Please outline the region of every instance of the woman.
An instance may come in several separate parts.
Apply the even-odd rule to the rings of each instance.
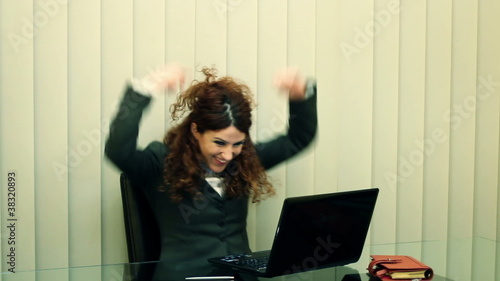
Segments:
[[[317,125],[316,100],[316,88],[313,80],[306,80],[296,73],[288,71],[279,75],[275,85],[289,93],[290,109],[289,127],[287,133],[267,142],[254,144],[250,138],[251,116],[253,101],[249,88],[228,77],[217,78],[214,69],[204,68],[205,81],[195,81],[188,89],[181,93],[171,108],[172,118],[181,122],[166,133],[163,142],[153,142],[142,150],[137,149],[137,139],[140,121],[143,111],[151,101],[150,93],[173,89],[184,81],[183,71],[177,66],[169,66],[160,73],[134,82],[127,88],[116,117],[112,122],[109,137],[106,144],[106,154],[111,161],[143,189],[151,205],[160,229],[162,240],[160,261],[155,272],[155,280],[175,279],[184,277],[217,274],[206,260],[211,257],[250,251],[246,229],[246,220],[249,200],[257,202],[275,193],[264,171],[290,158],[305,148],[314,138]]]

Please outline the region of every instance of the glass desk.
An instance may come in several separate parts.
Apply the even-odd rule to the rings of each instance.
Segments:
[[[345,266],[316,270],[271,278],[263,278],[259,280],[307,281],[319,281],[323,280],[336,281],[370,281],[379,279],[368,277],[366,268],[371,254],[388,254],[409,255],[421,260],[428,265],[433,268],[435,275],[433,281],[485,281],[500,280],[500,242],[478,237],[470,239],[460,239],[444,241],[432,241],[374,245],[366,245],[359,262]],[[66,280],[75,281],[101,280],[106,281],[125,281],[138,280],[134,272],[138,266],[154,265],[156,263],[142,263],[140,264],[123,264],[91,266],[27,271],[12,273],[3,271],[0,277],[0,281],[28,281],[32,280],[41,281],[62,281]],[[235,279],[244,280],[258,280],[244,275],[238,275]]]

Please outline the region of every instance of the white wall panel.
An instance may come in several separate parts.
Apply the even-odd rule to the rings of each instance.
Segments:
[[[108,129],[101,124],[102,117],[99,109],[101,102],[101,33],[100,16],[100,1],[72,1],[68,7],[68,40],[68,121],[68,163],[63,163],[59,175],[68,175],[69,265],[74,266],[96,265],[101,263],[101,167],[102,157],[101,144]],[[67,171],[63,170],[66,165]],[[71,275],[72,279],[77,277]]]
[[[165,25],[166,62],[178,62],[186,67],[190,67],[194,64],[195,46],[195,29],[196,17],[195,11],[196,1],[185,1],[172,0],[166,1],[165,10]]]
[[[447,224],[448,214],[438,210],[447,209],[448,203],[449,175],[449,126],[442,114],[450,108],[451,84],[451,70],[452,2],[448,1],[432,2],[427,3],[426,75],[425,94],[425,119],[424,138],[421,142],[424,157],[423,206],[423,212],[422,239],[427,240],[443,240],[447,238],[448,222]],[[421,258],[429,264],[440,265],[446,265],[447,259],[447,245],[441,242],[438,246],[423,245]]]
[[[336,146],[337,146],[338,114],[331,114],[338,111],[338,88],[341,69],[339,61],[343,58],[340,49],[340,39],[338,35],[341,25],[331,19],[340,17],[340,11],[337,7],[341,1],[321,0],[316,0],[316,7],[315,26],[316,31],[315,48],[315,69],[317,82],[318,102],[318,125],[317,140],[315,143],[314,169],[315,193],[322,193],[331,192],[337,189],[337,178],[338,164]]]
[[[224,10],[229,8],[226,0],[216,0],[214,1],[195,1],[195,66],[197,70],[201,70],[202,67],[211,67],[214,65],[221,77],[226,74],[227,56],[227,14]],[[199,78],[205,78],[201,75]]]
[[[480,1],[478,11],[479,15],[478,32],[478,56],[476,106],[476,153],[474,205],[474,234],[491,239],[497,239],[498,216],[498,207],[499,131],[499,118],[500,108],[499,104],[500,80],[500,55],[498,51],[500,47],[500,40],[499,36],[493,36],[495,28],[499,23],[498,14],[500,6],[496,1]]]
[[[243,1],[228,1],[226,5],[228,6],[226,14],[227,20],[227,75],[231,76],[244,83],[250,87],[254,95],[256,95],[257,79],[258,32],[258,12],[259,7],[257,2]]]
[[[398,154],[398,175],[397,200],[397,220],[396,237],[397,241],[419,241],[421,237],[422,226],[423,182],[423,153],[418,144],[424,137],[425,74],[426,22],[426,3],[422,1],[401,1],[400,53],[399,101]]]
[[[340,34],[343,58],[339,62],[341,70],[340,74],[338,104],[339,102],[337,125],[339,131],[336,150],[338,157],[338,190],[347,190],[364,189],[372,187],[372,144],[373,122],[373,50],[374,38],[377,31],[373,19],[374,1],[359,0],[347,2],[343,1],[339,7],[341,11],[339,23],[343,28]],[[369,235],[366,241],[370,241]]]
[[[10,1],[0,1],[0,28],[2,36],[0,43],[0,111],[0,180],[2,184],[0,209],[1,219],[1,253],[2,271],[7,271],[15,266],[15,270],[28,270],[34,268],[36,262],[35,257],[35,206],[34,147],[35,143],[34,134],[34,112],[33,77],[34,73],[33,40],[35,33],[28,23],[33,21],[33,4],[25,1],[21,3]],[[8,194],[8,172],[15,172],[15,190],[10,189],[16,194]],[[6,227],[15,222],[16,228],[14,233],[15,245],[9,245],[7,237],[11,238],[11,231]],[[11,246],[15,246],[16,264],[8,265],[6,261],[10,262]],[[14,216],[10,215],[9,198],[14,198],[15,209]],[[17,221],[8,221],[12,218]]]
[[[424,137],[419,143],[423,152],[424,159],[423,204],[423,224],[422,235],[425,240],[446,239],[447,235],[448,216],[446,212],[439,212],[439,210],[448,208],[449,171],[449,139],[450,129],[448,123],[443,119],[443,115],[450,107],[451,85],[451,45],[452,1],[441,1],[439,2],[429,2],[427,6],[427,21],[426,57],[425,110]]]
[[[474,183],[475,151],[475,113],[475,105],[467,105],[468,110],[464,110],[466,104],[476,99],[477,47],[477,41],[470,38],[477,38],[478,12],[478,1],[466,1],[453,2],[452,11],[452,59],[450,108],[443,115],[443,119],[449,124],[450,130],[449,188],[448,227],[448,238],[459,239],[458,242],[448,242],[447,274],[453,277],[471,278],[471,266],[464,266],[471,264],[471,255],[463,255],[472,251],[472,243],[464,243],[463,238],[472,236],[473,231]]]
[[[34,41],[34,89],[35,147],[35,204],[36,266],[41,269],[67,267],[69,257],[68,247],[69,243],[68,222],[68,174],[59,176],[52,167],[57,163],[66,163],[68,156],[68,98],[67,94],[68,88],[67,33],[67,6],[56,4],[44,7],[40,1],[34,7],[34,21],[39,21],[40,27]]]
[[[397,167],[398,161],[397,157],[398,145],[398,126],[399,76],[400,12],[400,2],[393,0],[376,1],[373,15],[374,31],[378,29],[374,37],[373,56],[374,60],[373,81],[373,135],[372,186],[379,188],[379,197],[373,219],[371,238],[372,243],[387,243],[395,240],[396,216],[396,207],[398,171]]]
[[[338,186],[340,190],[367,188],[371,186],[372,125],[373,99],[373,36],[374,32],[372,12],[374,8],[373,1],[357,0],[359,1],[342,1],[338,8],[341,12],[338,22],[343,28],[340,32],[343,57],[339,62],[341,70],[339,85],[338,110],[338,128],[341,133],[338,136],[338,144],[336,148],[338,152]]]
[[[444,120],[450,124],[450,154],[449,167],[450,171],[449,194],[449,231],[449,237],[454,238],[470,237],[473,232],[474,181],[475,149],[476,118],[475,114],[476,108],[475,102],[476,98],[477,78],[477,41],[470,39],[478,37],[478,1],[464,1],[454,2],[452,9],[453,13],[452,60],[452,71],[451,104],[449,110],[443,114]]]

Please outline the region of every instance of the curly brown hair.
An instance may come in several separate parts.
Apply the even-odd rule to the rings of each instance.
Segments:
[[[188,195],[196,198],[202,195],[200,188],[206,173],[202,166],[204,161],[197,141],[190,129],[193,122],[197,125],[198,132],[203,133],[208,130],[217,131],[233,126],[243,133],[246,137],[241,153],[230,162],[223,172],[219,174],[225,185],[226,196],[233,197],[251,196],[253,202],[258,202],[267,197],[275,194],[275,190],[269,181],[257,155],[256,150],[250,136],[249,131],[252,123],[251,114],[254,104],[251,92],[248,86],[237,82],[230,77],[217,78],[217,69],[204,67],[201,72],[206,76],[205,81],[194,81],[192,85],[178,96],[176,101],[170,108],[172,119],[176,121],[182,119],[187,112],[188,114],[181,123],[169,130],[164,139],[164,143],[171,151],[164,160],[163,183],[165,189],[166,185],[173,201],[179,202]]]

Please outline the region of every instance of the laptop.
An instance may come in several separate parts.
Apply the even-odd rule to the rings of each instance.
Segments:
[[[230,255],[207,259],[212,265],[235,271],[262,277],[272,277],[337,266],[341,266],[357,262],[361,255],[379,191],[378,187],[365,189],[288,198],[284,200],[279,220],[271,250],[248,253],[237,253]]]

